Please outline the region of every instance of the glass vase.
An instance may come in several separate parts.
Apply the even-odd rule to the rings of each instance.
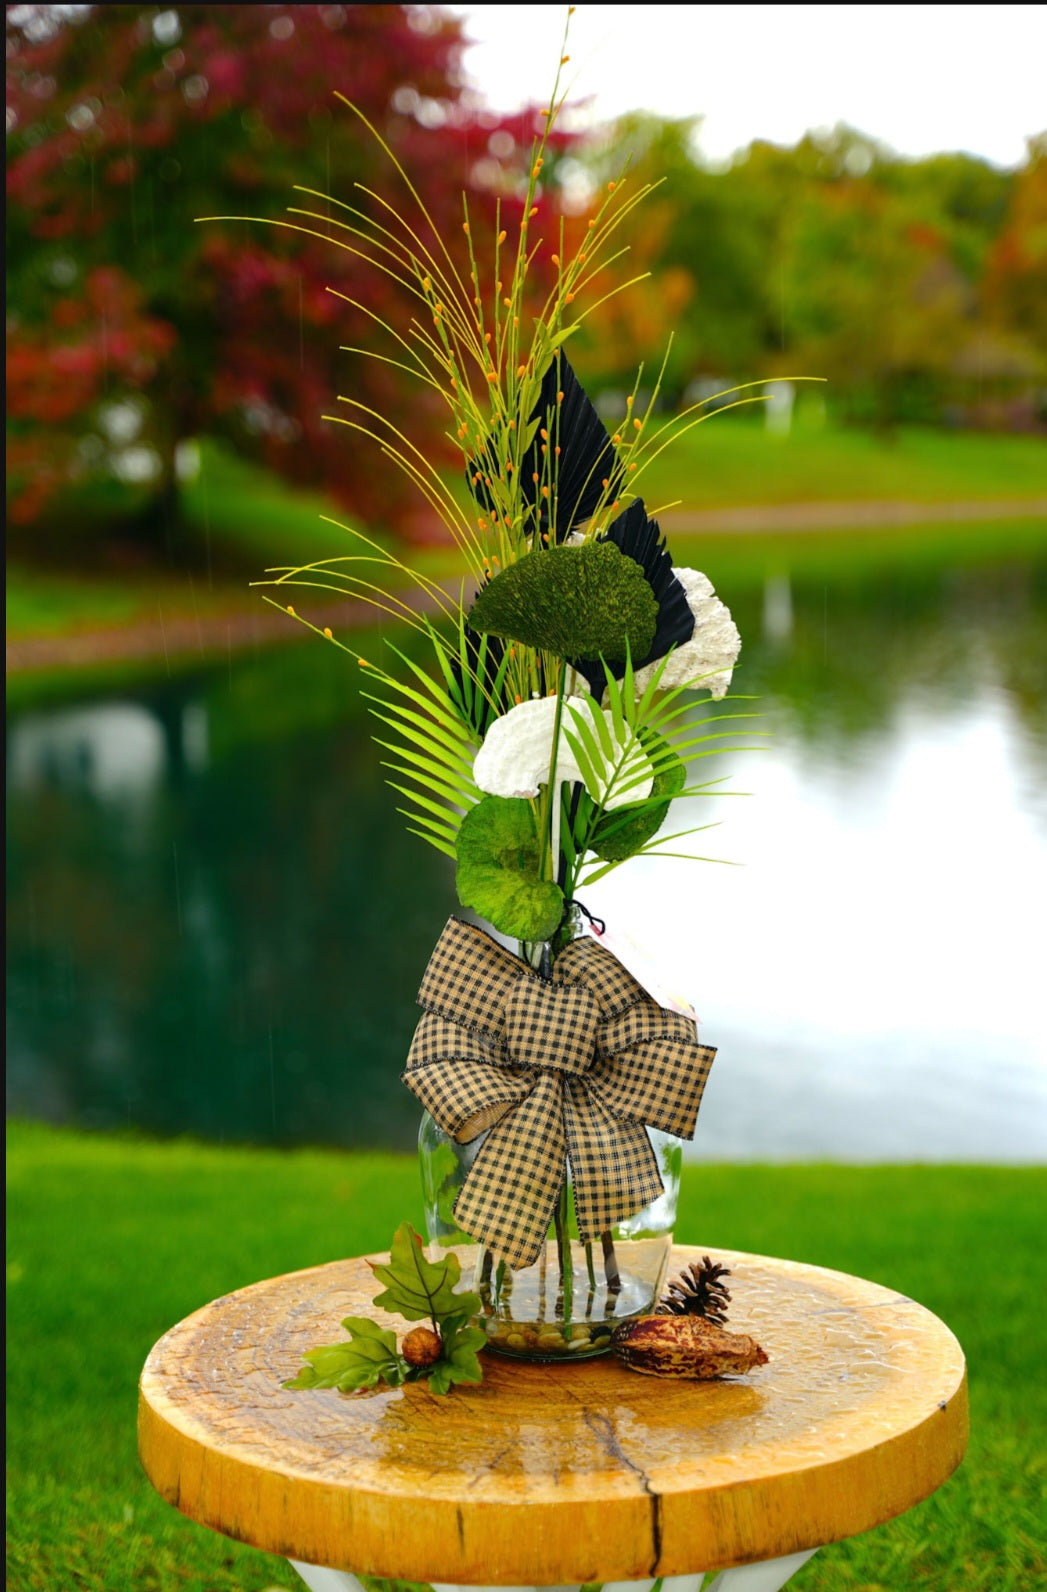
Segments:
[[[678,1201],[682,1160],[682,1141],[648,1128],[665,1189],[659,1198],[591,1243],[582,1243],[577,1232],[569,1167],[542,1254],[533,1265],[512,1270],[492,1251],[458,1229],[453,1205],[486,1135],[462,1145],[451,1139],[426,1112],[419,1131],[419,1150],[430,1258],[453,1251],[461,1261],[463,1284],[481,1296],[481,1323],[487,1332],[489,1348],[508,1356],[549,1362],[585,1359],[607,1352],[614,1327],[624,1320],[651,1312],[662,1295]]]

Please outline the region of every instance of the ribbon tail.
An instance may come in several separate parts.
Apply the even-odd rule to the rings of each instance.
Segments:
[[[654,1151],[643,1125],[620,1120],[590,1092],[584,1080],[571,1078],[566,1082],[564,1115],[579,1235],[583,1241],[591,1241],[660,1197],[664,1191]]]
[[[496,1125],[487,1136],[455,1202],[455,1217],[460,1228],[492,1249],[513,1269],[533,1264],[542,1251],[565,1176],[565,1153],[563,1082],[554,1074],[540,1074],[530,1095]]]
[[[693,1021],[679,1017],[680,1032],[661,1035],[608,1054],[599,1055],[585,1077],[591,1091],[616,1117],[646,1124],[687,1140],[693,1138],[703,1093],[717,1051],[696,1041]]]

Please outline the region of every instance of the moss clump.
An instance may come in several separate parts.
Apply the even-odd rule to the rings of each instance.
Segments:
[[[651,646],[658,619],[658,603],[639,565],[611,543],[590,542],[580,545],[538,550],[526,555],[493,579],[478,595],[469,614],[470,627],[568,659],[605,657],[608,661],[643,657]]]

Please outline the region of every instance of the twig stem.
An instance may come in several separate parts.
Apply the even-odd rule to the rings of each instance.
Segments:
[[[621,1290],[622,1284],[617,1259],[611,1234],[609,1230],[601,1234],[601,1241],[603,1252],[605,1274],[609,1294],[618,1294]]]

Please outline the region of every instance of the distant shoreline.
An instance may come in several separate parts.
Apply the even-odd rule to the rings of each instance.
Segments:
[[[302,638],[304,632],[273,609],[262,607],[252,613],[239,608],[222,613],[164,615],[161,607],[153,619],[93,630],[12,638],[6,643],[6,666],[8,675],[57,668],[78,668],[102,663],[184,658],[197,653],[204,660]],[[788,533],[808,531],[885,530],[907,525],[945,525],[1042,517],[1047,533],[1047,497],[969,502],[890,500],[862,500],[754,505],[693,511],[669,509],[658,517],[667,535]],[[309,609],[309,620],[320,627],[358,628],[374,621],[373,611],[365,602],[347,601]],[[425,607],[417,590],[411,590],[411,606],[420,611]]]
[[[904,525],[962,523],[1044,516],[1044,527],[1047,531],[1047,496],[1031,499],[1009,499],[973,502],[959,501],[854,500],[835,502],[785,503],[702,510],[693,512],[671,509],[659,517],[663,530],[680,534],[729,531],[734,533],[814,530],[885,529]]]

